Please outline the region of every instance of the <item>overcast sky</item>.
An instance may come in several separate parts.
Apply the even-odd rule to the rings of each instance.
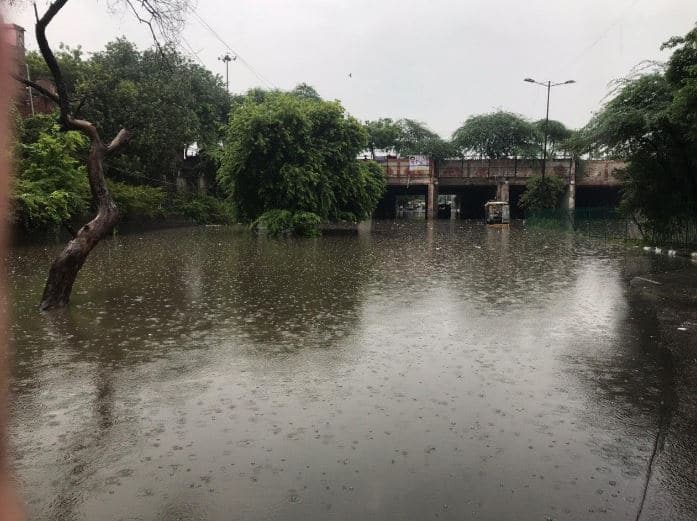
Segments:
[[[535,120],[544,117],[546,89],[521,81],[528,76],[540,81],[574,79],[579,83],[552,89],[550,117],[577,129],[600,107],[611,80],[625,75],[643,59],[665,60],[669,54],[658,49],[670,36],[686,34],[697,21],[697,0],[272,0],[199,0],[195,12],[266,81],[285,90],[303,81],[314,86],[324,98],[340,100],[350,113],[361,119],[410,117],[424,122],[446,138],[469,116],[498,109],[510,110]],[[127,13],[110,12],[106,0],[71,0],[49,28],[49,40],[94,51],[121,34],[143,47],[151,45],[149,32]],[[224,75],[224,65],[218,59],[227,49],[192,13],[183,32],[182,51],[192,53],[211,70]],[[239,60],[230,64],[230,90],[237,93],[265,83]],[[33,12],[27,7],[10,12],[8,19],[27,28],[27,47],[37,48],[33,34]]]

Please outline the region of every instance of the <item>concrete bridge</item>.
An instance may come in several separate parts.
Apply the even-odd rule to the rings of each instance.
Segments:
[[[410,158],[383,158],[378,160],[386,170],[388,180],[386,192],[376,211],[378,217],[395,217],[400,196],[421,196],[425,198],[427,218],[435,217],[439,195],[454,195],[460,216],[464,218],[483,218],[483,206],[489,200],[508,200],[511,204],[511,212],[514,217],[523,217],[523,212],[518,203],[520,196],[524,191],[528,178],[541,173],[541,161],[512,159],[494,160],[446,160],[437,163],[417,156]],[[620,180],[613,174],[625,166],[624,162],[608,160],[583,160],[564,159],[547,161],[546,174],[561,177],[568,186],[562,204],[567,208],[584,207],[617,206],[620,196]]]

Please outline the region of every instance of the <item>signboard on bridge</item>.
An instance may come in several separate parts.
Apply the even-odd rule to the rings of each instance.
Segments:
[[[409,157],[409,175],[430,175],[430,160],[428,156],[422,155],[414,155]]]

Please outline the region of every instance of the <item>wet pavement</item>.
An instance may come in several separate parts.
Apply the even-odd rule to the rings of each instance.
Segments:
[[[31,519],[44,520],[254,520],[363,519],[386,520],[636,520],[691,520],[697,518],[697,398],[688,355],[676,358],[670,348],[683,337],[666,337],[654,306],[630,290],[630,279],[668,270],[691,270],[688,262],[542,230],[492,230],[478,223],[444,222],[375,223],[371,232],[309,240],[271,241],[221,227],[179,229],[124,236],[100,245],[80,275],[70,311],[48,314],[36,312],[45,272],[55,248],[17,247],[10,261],[15,358],[12,447]],[[694,335],[695,324],[681,322],[685,334]]]

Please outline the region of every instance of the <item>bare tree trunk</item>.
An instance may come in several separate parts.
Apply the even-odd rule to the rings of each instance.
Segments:
[[[48,43],[46,36],[46,28],[58,12],[64,7],[68,0],[56,0],[50,4],[43,16],[39,18],[35,3],[36,23],[36,36],[40,51],[54,79],[56,89],[54,93],[24,78],[15,78],[28,85],[57,104],[60,111],[59,119],[63,130],[74,130],[85,134],[90,140],[90,149],[87,164],[88,176],[93,203],[96,207],[97,214],[91,221],[80,228],[58,257],[52,263],[44,290],[40,306],[42,310],[67,306],[75,280],[88,255],[98,242],[112,231],[119,218],[119,211],[107,188],[103,170],[104,158],[115,151],[127,142],[131,134],[123,128],[108,146],[104,145],[95,126],[91,122],[75,118],[71,111],[69,97],[59,64]]]
[[[73,238],[52,264],[44,290],[40,307],[43,311],[53,308],[64,307],[68,305],[73,285],[79,272],[87,257],[97,243],[111,232],[119,219],[119,211],[108,190],[103,171],[103,161],[106,154],[116,149],[128,139],[128,131],[122,130],[107,148],[100,140],[95,127],[86,121],[73,121],[73,123],[84,127],[84,132],[89,135],[92,140],[88,159],[88,176],[93,199],[97,204],[97,214],[91,221],[80,228]]]
[[[52,0],[41,18],[34,2],[36,20],[35,31],[40,52],[53,77],[56,91],[49,90],[25,78],[15,75],[15,79],[30,87],[43,96],[56,103],[59,109],[59,121],[63,130],[73,130],[81,132],[89,138],[91,143],[87,167],[92,201],[97,210],[96,216],[79,230],[51,266],[40,306],[42,310],[64,306],[68,304],[74,282],[88,255],[98,242],[112,231],[119,218],[118,209],[107,188],[103,170],[104,158],[124,145],[130,138],[129,132],[123,128],[108,146],[104,145],[95,126],[88,121],[75,119],[82,102],[75,111],[71,111],[71,103],[61,69],[47,41],[46,28],[69,0]],[[177,32],[184,23],[183,16],[187,11],[188,0],[173,2],[166,0],[123,0],[124,7],[131,11],[138,21],[148,26],[158,47],[157,34],[168,37]]]

